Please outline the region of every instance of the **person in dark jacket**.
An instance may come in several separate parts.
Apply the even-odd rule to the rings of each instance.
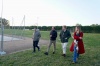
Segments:
[[[57,32],[55,29],[55,27],[52,27],[52,29],[50,33],[50,42],[48,47],[47,52],[46,52],[43,54],[48,55],[49,50],[52,44],[54,45],[53,54],[55,54],[56,46],[56,44]]]
[[[38,49],[38,51],[40,51],[40,47],[38,45],[39,40],[41,36],[39,29],[34,28],[34,32],[32,37],[33,41],[33,54],[36,50],[36,46]]]
[[[68,41],[71,36],[70,32],[68,31],[66,26],[62,26],[62,31],[60,33],[60,38],[62,45],[63,52],[62,56],[66,57],[66,49],[68,42]]]

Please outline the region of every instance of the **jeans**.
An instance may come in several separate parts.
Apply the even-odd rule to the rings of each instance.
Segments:
[[[33,41],[33,52],[37,51],[36,50],[36,46],[38,49],[39,50],[40,50],[40,46],[39,48],[38,43],[40,41]]]
[[[78,57],[79,57],[79,53],[77,51],[76,46],[74,46],[74,51],[73,58],[73,62],[76,62]]]

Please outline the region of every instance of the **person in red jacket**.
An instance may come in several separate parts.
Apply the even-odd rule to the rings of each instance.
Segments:
[[[75,35],[71,37],[75,40],[72,42],[71,48],[70,46],[70,51],[73,52],[74,52],[73,57],[73,62],[71,63],[76,63],[77,60],[79,56],[79,54],[81,54],[85,53],[83,41],[82,38],[83,40],[83,32],[82,32],[80,27],[78,26],[76,26],[74,34]],[[77,44],[74,42],[77,41]]]

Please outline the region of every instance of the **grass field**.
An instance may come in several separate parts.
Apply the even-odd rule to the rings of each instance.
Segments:
[[[14,30],[6,29],[4,30],[4,34],[11,35],[15,35],[19,36],[23,35],[21,36],[32,38],[33,30],[24,30],[26,31],[15,29],[17,30],[12,29]],[[49,39],[49,32],[51,31],[46,32],[48,31],[41,31],[41,35],[42,37],[40,38],[45,39]],[[0,32],[1,34],[1,30]]]
[[[44,54],[45,50],[46,52],[47,46],[41,46],[41,51],[38,52],[38,50],[36,53],[32,53],[32,50],[28,50],[16,53],[3,56],[0,56],[0,66],[100,66],[100,34],[96,34],[86,33],[85,32],[84,37],[83,41],[84,39],[85,52],[86,50],[85,54],[84,54],[80,56],[77,64],[71,64],[72,58],[73,53],[69,51],[69,50],[72,40],[70,37],[69,42],[67,49],[67,57],[65,58],[61,56],[62,52],[60,41],[58,40],[59,38],[57,40],[57,47],[56,54],[52,54],[52,46],[48,56],[45,56]],[[42,37],[42,39],[44,39],[48,40],[49,38],[49,30],[48,32],[46,31],[41,31]],[[33,31],[25,31],[25,36],[27,37],[31,37]],[[8,33],[6,30],[5,33]]]

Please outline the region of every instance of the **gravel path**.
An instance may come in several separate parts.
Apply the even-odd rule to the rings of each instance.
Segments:
[[[28,49],[33,48],[33,43],[31,42],[33,42],[31,38],[25,38],[24,40],[20,40],[10,41],[5,41],[4,44],[4,51],[8,54],[15,52],[16,52]],[[43,40],[41,39],[39,43],[40,47],[42,45],[48,45],[49,41],[47,40]]]

